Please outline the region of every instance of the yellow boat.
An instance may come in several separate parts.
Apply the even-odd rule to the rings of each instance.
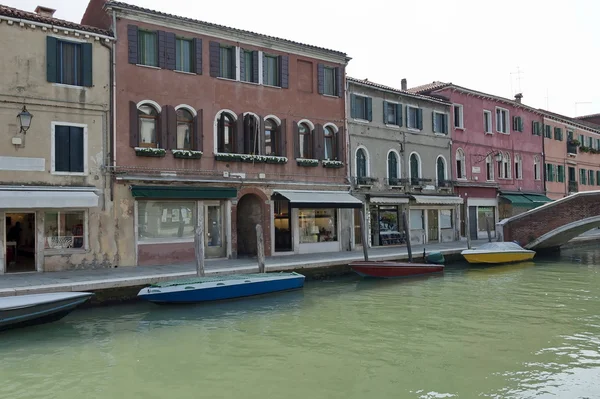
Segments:
[[[470,249],[460,252],[469,263],[475,263],[496,264],[520,262],[530,260],[535,256],[535,251],[528,250],[513,242],[494,242],[484,244],[474,249]]]

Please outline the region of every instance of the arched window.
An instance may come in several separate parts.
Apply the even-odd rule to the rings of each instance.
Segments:
[[[280,155],[278,150],[279,146],[279,141],[277,125],[275,121],[271,119],[267,119],[264,123],[264,127],[265,151],[265,155]]]
[[[191,112],[183,108],[177,109],[177,149],[184,149],[188,150],[191,149],[191,140],[193,121],[193,116]]]
[[[388,168],[388,174],[389,184],[394,185],[398,184],[399,176],[399,170],[398,165],[399,165],[397,153],[391,150],[388,154],[387,164]]]
[[[442,156],[438,156],[436,163],[436,176],[438,185],[442,185],[445,184],[446,180],[446,167],[445,160]]]
[[[301,123],[298,127],[298,131],[299,135],[298,139],[299,141],[299,157],[302,158],[308,158],[308,159],[312,158],[311,143],[311,130],[307,123]]]
[[[522,171],[522,159],[521,155],[517,154],[515,156],[515,167],[514,171],[515,175],[515,179],[521,179],[523,178]]]
[[[488,155],[486,158],[486,180],[489,181],[493,181],[494,179],[494,171],[492,155]]]
[[[466,177],[466,160],[464,151],[460,148],[456,150],[456,167],[457,179],[465,179]]]
[[[356,175],[358,178],[362,178],[367,177],[367,159],[366,154],[364,149],[360,148],[357,150],[356,157]]]
[[[498,177],[502,179],[506,179],[510,178],[511,172],[511,167],[510,154],[508,153],[498,153],[497,159],[498,167]]]
[[[246,113],[244,116],[243,135],[244,133],[244,146],[243,151],[240,149],[236,150],[240,153],[252,154],[256,155],[261,154],[262,144],[260,141],[260,128],[259,121],[256,115],[251,113]]]
[[[152,105],[144,104],[138,107],[139,133],[139,143],[140,147],[148,147],[155,148],[158,146],[157,137],[157,131],[158,111]]]
[[[324,160],[331,160],[335,159],[335,147],[334,132],[332,127],[326,126],[324,129]]]
[[[410,177],[412,181],[413,182],[410,183],[414,185],[419,184],[420,174],[420,160],[418,154],[414,153],[413,152],[410,156]]]
[[[539,156],[536,155],[534,158],[534,178],[535,180],[539,180],[541,179],[540,170],[541,165],[540,164],[540,160]]]
[[[233,116],[226,112],[222,112],[219,117],[218,121],[217,136],[217,151],[220,153],[234,153],[234,120]]]

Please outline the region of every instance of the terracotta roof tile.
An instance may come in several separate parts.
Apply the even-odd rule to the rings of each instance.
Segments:
[[[344,56],[348,60],[346,53],[316,46],[301,43],[290,40],[257,33],[240,29],[228,27],[223,25],[216,24],[176,15],[162,12],[118,1],[108,1],[105,6],[119,8],[153,14],[165,17],[178,19],[184,21],[215,28],[225,29],[244,34],[248,34],[275,41],[296,45],[327,52],[341,56]]]
[[[451,85],[451,83],[447,83],[439,81],[432,81],[434,82],[418,86],[411,88],[408,89],[409,92],[418,93],[423,93],[428,92],[446,87],[447,86]]]
[[[595,118],[600,117],[600,113],[597,113],[595,114],[586,115],[582,116],[576,117],[576,119],[583,119],[583,120],[591,118]]]
[[[2,5],[0,5],[0,16],[4,16],[13,18],[42,23],[58,27],[62,27],[66,28],[94,33],[106,36],[113,36],[111,32],[101,29],[72,22],[52,17],[40,15],[36,13],[25,11]]]
[[[403,90],[380,84],[370,81],[366,79],[363,80],[351,77],[347,77],[348,82],[353,83],[369,86],[375,88],[394,92],[399,94],[404,95],[415,98],[419,98],[425,100],[440,102],[447,104],[451,104],[448,101],[440,98],[425,95],[411,92],[410,90]]]

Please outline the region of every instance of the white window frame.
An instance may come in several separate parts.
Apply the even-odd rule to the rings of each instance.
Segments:
[[[534,180],[538,181],[541,180],[541,169],[540,171],[541,165],[540,159],[537,155],[535,156],[534,157],[534,162],[533,160],[534,166]]]
[[[453,104],[453,110],[452,108],[453,116],[453,127],[456,129],[463,130],[465,129],[464,124],[464,108],[462,104]],[[459,126],[456,126],[455,113],[455,108],[459,109],[460,120],[459,121]]]
[[[467,180],[466,167],[466,155],[463,149],[459,147],[456,151],[455,154],[455,161],[460,159],[459,158],[458,153],[459,155],[459,150],[462,155],[461,162],[461,176],[463,177],[459,177],[457,172],[457,180]]]
[[[213,124],[213,152],[214,154],[218,154],[218,123],[220,116],[221,118],[222,113],[227,113],[231,116],[232,116],[234,123],[237,123],[238,116],[236,113],[229,109],[220,109],[215,115],[214,121]]]
[[[448,113],[437,111],[434,110],[432,116],[434,119],[436,116],[437,115],[443,115],[447,116],[447,121],[449,121],[449,117]],[[450,132],[449,126],[447,126],[447,130],[445,133],[441,132],[436,132],[434,131],[433,133],[440,136],[448,136]],[[435,122],[431,124],[433,125]]]
[[[495,181],[495,167],[496,167],[494,158],[491,154],[486,157],[486,169],[485,173],[486,181],[491,182]],[[490,165],[490,179],[488,179],[487,174],[487,167],[489,163]]]
[[[441,158],[443,162],[444,166],[444,181],[448,181],[448,164],[446,158],[442,155],[441,154],[436,157],[435,172],[435,178],[436,186],[439,185],[438,175],[437,164],[439,159]]]
[[[500,133],[501,134],[509,134],[511,133],[510,122],[510,113],[508,109],[501,107],[495,107],[496,117],[496,132]],[[501,111],[505,111],[506,113],[506,118],[504,126],[506,130],[506,132],[504,132],[498,129],[498,113],[499,109]]]
[[[68,122],[52,121],[51,124],[51,174],[54,175],[77,176],[86,176],[89,174],[88,165],[88,124],[72,123]],[[55,170],[56,165],[55,154],[55,130],[56,126],[63,126],[76,127],[83,128],[83,172],[64,172]]]
[[[64,209],[44,209],[40,210],[43,216],[43,224],[42,228],[43,234],[43,249],[44,254],[53,255],[51,254],[74,253],[88,252],[90,247],[89,238],[89,209],[73,208],[74,209],[66,208]],[[60,215],[60,213],[75,213],[78,212],[83,212],[84,216],[84,230],[83,234],[84,242],[84,246],[80,248],[46,248],[47,239],[46,230],[46,217],[47,213],[56,213]],[[36,223],[38,221],[36,212]],[[72,194],[76,196],[76,193]],[[58,220],[60,220],[59,216]]]
[[[417,110],[417,118],[416,122],[418,122],[418,111],[419,107],[416,105],[411,104],[407,104],[406,107],[406,127],[410,130],[416,132],[422,131],[419,128],[417,123],[417,127],[414,127],[410,126],[410,110],[407,108],[411,108]]]
[[[389,161],[388,161],[390,153],[394,153],[396,157],[397,161],[397,178],[399,181],[402,177],[401,176],[401,169],[402,171],[401,164],[401,159],[400,155],[398,151],[394,149],[390,149],[387,153],[385,163],[386,161],[386,177],[389,183],[390,176],[389,173]]]
[[[352,118],[354,122],[366,123],[366,124],[370,123],[366,110],[366,99],[371,98],[373,98],[369,96],[364,94],[352,93],[350,94],[356,97],[361,97],[365,99],[364,108],[365,113],[364,114],[364,118],[356,117]],[[352,110],[350,110],[350,115],[352,112]],[[351,108],[351,103],[350,106]]]
[[[358,168],[357,156],[359,149],[360,149],[364,150],[365,154],[366,162],[366,174],[365,178],[371,177],[370,162],[370,156],[369,152],[365,146],[363,145],[359,145],[356,149],[354,155],[354,178],[358,178],[357,172]]]
[[[523,180],[523,167],[522,156],[519,154],[515,154],[514,157],[514,165],[517,166],[515,170],[515,179],[519,180]]]
[[[483,125],[484,133],[487,134],[493,134],[494,130],[493,125],[493,118],[492,111],[488,110],[483,110]],[[486,130],[486,114],[489,118],[489,130]]]
[[[419,153],[415,151],[411,152],[408,158],[408,179],[411,180],[412,178],[411,159],[413,154],[416,155],[418,162],[418,179],[422,179],[423,178],[422,171],[422,161],[421,157]]]
[[[400,104],[399,102],[391,101],[384,99],[382,104],[385,106],[388,104],[393,104],[396,106]],[[385,123],[386,127],[395,128],[399,128],[400,126],[394,123],[395,124],[391,124],[386,121],[384,121],[384,125]],[[402,113],[403,111],[403,107],[400,107],[400,112]],[[396,116],[396,121],[397,119],[397,114]]]

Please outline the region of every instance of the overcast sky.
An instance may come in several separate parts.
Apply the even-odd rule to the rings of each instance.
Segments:
[[[500,1],[472,0],[421,0],[409,2],[394,0],[370,0],[365,2],[334,0],[308,0],[292,3],[281,0],[230,0],[226,3],[183,0],[127,0],[132,4],[166,12],[346,52],[351,58],[347,71],[350,76],[400,88],[401,78],[407,78],[409,87],[440,80],[485,92],[511,98],[520,91],[524,94],[523,102],[531,106],[543,108],[569,116],[600,113],[600,80],[598,74],[600,63],[600,0],[504,0]],[[79,22],[87,5],[87,0],[0,0],[4,4],[32,12],[38,4],[57,9],[55,17]]]

